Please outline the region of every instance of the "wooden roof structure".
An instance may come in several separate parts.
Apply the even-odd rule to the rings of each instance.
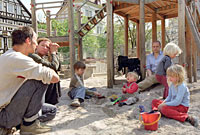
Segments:
[[[152,20],[153,14],[157,14],[156,15],[157,20],[167,19],[171,18],[178,17],[178,0],[148,0],[150,1],[145,1],[145,22],[151,22]],[[140,12],[139,7],[140,9],[139,1],[137,0],[126,0],[128,1],[122,0],[114,0],[113,4],[114,8],[113,10],[114,13],[123,17],[128,16],[128,19],[135,22],[139,22],[139,14]]]

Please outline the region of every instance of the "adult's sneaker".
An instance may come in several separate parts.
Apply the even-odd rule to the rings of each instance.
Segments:
[[[33,124],[29,126],[24,126],[22,123],[20,133],[22,135],[32,135],[44,133],[51,131],[51,128],[49,126],[41,125],[39,120],[36,120]]]

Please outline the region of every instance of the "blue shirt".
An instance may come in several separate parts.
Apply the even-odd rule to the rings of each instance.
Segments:
[[[157,66],[160,61],[163,57],[163,53],[161,50],[157,58],[155,58],[153,53],[152,53],[147,56],[146,65],[146,69],[148,69],[152,71],[154,74],[156,70],[156,68]]]
[[[189,107],[190,97],[189,89],[187,87],[185,83],[183,83],[181,84],[176,87],[175,88],[174,84],[171,84],[169,88],[169,92],[168,96],[165,100],[165,104],[169,106],[175,106],[182,105],[188,107]]]

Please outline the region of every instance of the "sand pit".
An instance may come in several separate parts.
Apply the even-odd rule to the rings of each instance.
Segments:
[[[109,111],[102,110],[104,105],[109,100],[105,99],[99,99],[93,98],[85,101],[82,107],[76,108],[71,108],[69,105],[71,101],[67,95],[68,88],[70,79],[66,79],[61,81],[62,91],[62,96],[58,105],[58,111],[57,115],[55,119],[47,123],[49,125],[53,127],[53,131],[42,135],[159,135],[157,134],[166,135],[178,134],[183,135],[200,135],[200,127],[196,128],[192,126],[188,123],[183,123],[170,119],[164,117],[163,116],[159,122],[159,127],[157,131],[148,131],[144,130],[144,126],[141,126],[139,119],[139,105],[144,105],[147,112],[151,110],[151,103],[152,99],[157,99],[162,97],[162,93],[163,87],[159,86],[148,91],[144,92],[140,94],[140,100],[135,105],[119,107],[116,105],[111,107]],[[85,85],[88,87],[96,87],[98,91],[102,93],[106,96],[121,93],[121,89],[122,85],[115,85],[113,89],[108,89],[106,86],[106,77],[93,77],[85,80]],[[200,118],[200,105],[199,101],[200,95],[200,85],[197,83],[189,86],[192,89],[196,88],[191,94],[191,106],[189,110],[189,114],[192,114]]]

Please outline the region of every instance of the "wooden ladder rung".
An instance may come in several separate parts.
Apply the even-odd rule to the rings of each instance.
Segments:
[[[102,5],[104,7],[103,11],[104,10],[104,12],[107,12],[105,4],[106,5],[106,3],[104,3]],[[105,6],[105,7],[104,6]]]
[[[86,24],[84,28],[89,31],[91,28],[89,25],[90,24]]]
[[[85,35],[82,31],[79,31],[78,34],[82,37]]]
[[[94,16],[91,21],[92,24],[96,25],[97,24],[97,20]]]

